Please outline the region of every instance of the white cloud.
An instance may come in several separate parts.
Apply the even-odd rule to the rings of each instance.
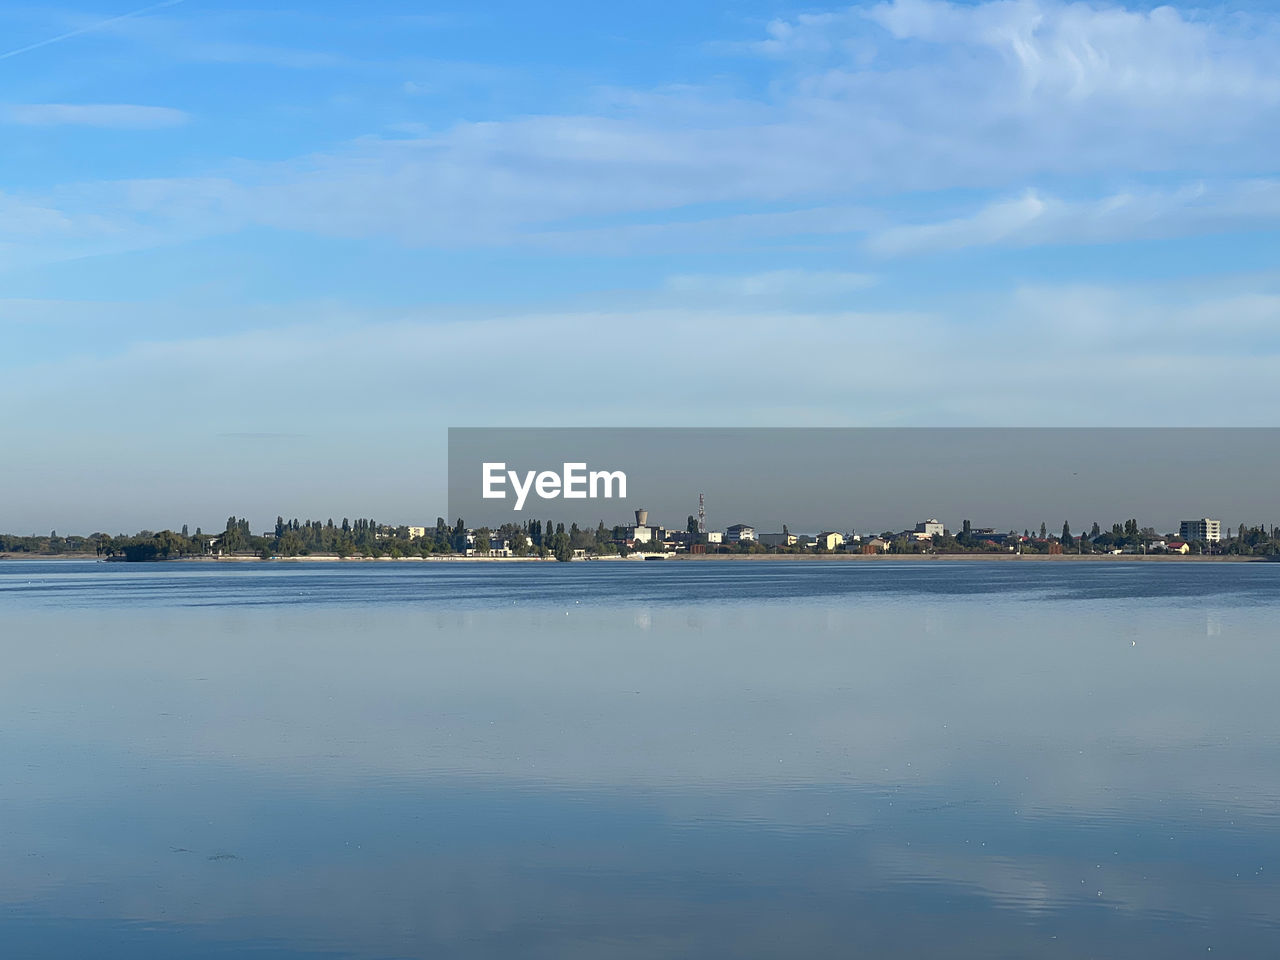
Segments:
[[[1270,227],[1280,224],[1280,180],[1254,180],[1212,185],[1197,183],[1172,191],[1140,191],[1112,194],[1099,199],[1068,201],[1032,190],[1019,197],[990,203],[972,214],[938,222],[891,227],[874,233],[866,240],[866,248],[877,255],[892,256],[944,252],[991,245],[1019,247],[1049,244],[1092,244]]]
[[[1229,371],[1267,372],[1280,354],[1280,278],[1236,277],[1197,293],[1189,285],[1030,285],[965,301],[946,299],[930,311],[796,310],[774,304],[635,308],[635,293],[601,297],[596,309],[546,312],[397,311],[310,304],[254,311],[255,329],[192,338],[123,343],[116,352],[29,366],[12,385],[51,408],[82,403],[66,393],[66,383],[119,383],[120,388],[66,421],[96,429],[119,416],[117,429],[135,433],[137,418],[184,417],[193,427],[217,425],[216,432],[254,429],[311,433],[308,422],[395,423],[409,411],[435,410],[439,416],[576,423],[608,419],[621,423],[683,422],[692,399],[715,396],[715,414],[731,414],[724,422],[788,422],[773,396],[761,396],[747,373],[838,360],[842,375],[796,382],[789,398],[829,422],[893,423],[905,399],[919,412],[914,422],[1035,423],[1106,423],[1117,395],[1139,401],[1137,423],[1210,422],[1234,405]],[[557,368],[582,370],[637,349],[661,351],[668,374],[661,393],[602,392],[585,408],[577,378],[550,378],[531,392],[518,376],[470,390],[490,357],[544,356],[553,343]],[[867,281],[858,274],[780,272],[740,277],[676,277],[668,289],[775,291],[803,284],[855,290]],[[1152,395],[1148,385],[1115,377],[1115,365],[1176,377],[1202,377],[1208,356],[1223,373],[1213,395]],[[117,316],[129,305],[54,302],[23,301],[11,305],[28,318],[93,324],[103,309]],[[347,369],[374,369],[397,389],[353,394],[340,388]],[[1087,418],[1064,413],[1055,386],[1079,384]],[[990,371],[992,375],[966,381],[963,401],[947,386],[958,369]],[[226,385],[223,391],[183,393],[179,385],[208,378]],[[1266,376],[1251,386],[1280,396],[1280,384]],[[171,397],[172,404],[133,404],[156,391]],[[434,361],[476,357],[474,364]],[[1105,396],[1082,388],[1107,385]],[[281,422],[262,423],[267,409]],[[714,421],[708,402],[696,407]]]
[[[900,40],[915,40],[950,48],[989,50],[1001,57],[1019,80],[1018,93],[1074,101],[1110,99],[1152,103],[1167,111],[1187,100],[1224,99],[1275,102],[1280,96],[1280,82],[1268,65],[1268,49],[1273,49],[1277,37],[1233,26],[1230,19],[1187,17],[1170,5],[1147,10],[1041,0],[1000,0],[972,5],[932,0],[896,0],[871,7],[865,15]]]
[[[463,122],[406,139],[371,137],[287,162],[244,164],[202,179],[88,184],[60,191],[58,202],[72,219],[89,212],[130,229],[185,236],[256,225],[339,236],[387,236],[409,244],[457,246],[553,242],[564,247],[579,230],[583,247],[592,248],[618,217],[687,220],[685,211],[703,205],[739,205],[735,213],[775,212],[777,205],[846,208],[909,191],[959,188],[1009,191],[1046,178],[1125,178],[1137,184],[1155,173],[1228,180],[1268,173],[1280,144],[1280,83],[1270,65],[1280,56],[1279,17],[1247,23],[1208,13],[1190,17],[1168,8],[1144,11],[1037,0],[969,4],[898,0],[870,8],[775,22],[764,42],[775,74],[767,93],[750,102],[715,87],[668,87],[601,97],[596,114],[526,116],[486,122]],[[997,240],[1047,216],[1034,193],[992,211],[978,226]]]
[[[191,117],[183,111],[174,108],[125,104],[66,104],[46,103],[0,106],[0,122],[30,126],[59,126],[68,125],[97,127],[115,129],[156,129],[177,126],[187,123]]]
[[[783,238],[813,244],[885,225],[885,215],[860,207],[835,204],[826,206],[675,220],[656,215],[653,222],[602,227],[564,227],[544,229],[525,241],[539,249],[618,254],[661,251],[668,253],[707,253],[755,247],[762,242]]]
[[[882,255],[894,255],[927,252],[998,243],[1025,231],[1029,226],[1041,220],[1045,213],[1046,202],[1031,190],[1020,198],[995,203],[970,216],[931,224],[893,227],[870,237],[866,246],[873,252]]]
[[[61,211],[52,207],[24,200],[4,193],[0,193],[0,225],[3,225],[0,240],[22,240],[39,236],[57,236],[65,233],[73,228],[71,218]]]

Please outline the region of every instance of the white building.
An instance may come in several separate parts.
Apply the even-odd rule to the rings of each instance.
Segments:
[[[733,543],[738,542],[752,542],[756,541],[756,533],[754,528],[748,525],[742,524],[735,524],[727,528],[725,532],[725,542]]]
[[[935,518],[931,518],[916,524],[914,532],[920,534],[924,534],[926,537],[941,536],[945,534],[945,528],[943,524]]]
[[[657,538],[658,528],[648,525],[647,521],[648,515],[647,510],[638,508],[635,512],[635,524],[624,527],[622,539],[629,542],[648,543]]]
[[[488,552],[478,551],[475,545],[475,534],[468,534],[465,555],[469,557],[476,556],[499,557],[510,557],[515,555],[509,540],[495,535],[491,535]]]

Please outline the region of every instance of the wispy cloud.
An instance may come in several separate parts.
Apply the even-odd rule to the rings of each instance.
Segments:
[[[801,369],[829,356],[848,358],[848,376],[796,385],[796,397],[835,420],[857,411],[885,423],[904,398],[911,398],[923,421],[954,422],[951,404],[962,401],[975,422],[1072,422],[1074,411],[1061,410],[1057,386],[1105,387],[1098,395],[1081,389],[1078,422],[1104,423],[1115,395],[1139,402],[1142,423],[1210,422],[1232,407],[1236,390],[1280,397],[1280,382],[1267,375],[1280,353],[1280,277],[1237,277],[1198,292],[1180,282],[1141,285],[1031,284],[962,301],[945,297],[928,311],[873,311],[837,306],[800,310],[766,302],[635,309],[635,292],[602,297],[598,309],[466,313],[437,309],[371,312],[360,305],[331,310],[318,322],[314,305],[282,306],[261,315],[259,328],[183,339],[155,337],[59,365],[60,378],[44,365],[31,365],[13,384],[52,403],[69,383],[120,383],[120,395],[81,412],[85,418],[111,418],[134,401],[128,393],[168,390],[174,404],[123,418],[180,418],[203,424],[242,420],[256,410],[286,411],[302,432],[327,421],[393,423],[432,408],[445,420],[455,415],[597,420],[602,407],[582,408],[580,382],[552,381],[531,396],[519,378],[476,394],[473,368],[466,364],[440,367],[428,378],[414,377],[433,356],[487,356],[496,342],[513,356],[535,354],[554,342],[565,368],[584,368],[643,343],[681,345],[665,355],[670,382],[663,396],[603,394],[597,400],[627,423],[668,413],[676,423],[690,400],[707,390],[737,422],[767,413],[773,402],[739,374],[785,366]],[[1115,377],[1116,365],[1175,377],[1200,377],[1208,352],[1222,370],[1253,371],[1248,384],[1219,377],[1214,395],[1173,392],[1151,395],[1148,383]],[[933,376],[942,382],[965,365],[1002,371],[959,399],[953,391],[921,389]],[[401,390],[358,392],[329,388],[346,382],[345,372],[374,366]],[[727,282],[746,287],[820,283],[824,275],[781,272],[781,282],[764,275]],[[886,380],[876,375],[877,363],[902,363],[909,357],[917,377]],[[179,385],[216,379],[226,390],[183,393]],[[833,287],[858,286],[863,278],[827,273]],[[63,302],[48,312],[83,313],[83,305]],[[244,432],[246,427],[227,425],[213,432]],[[1258,419],[1265,419],[1269,406],[1255,408]]]
[[[792,269],[769,271],[745,275],[678,275],[667,278],[664,289],[683,298],[743,299],[782,300],[793,303],[845,295],[866,289],[875,283],[875,277],[864,273]]]
[[[880,257],[949,252],[973,247],[994,246],[1021,247],[1054,244],[1093,244],[1274,227],[1280,224],[1280,182],[1272,179],[1213,184],[1195,183],[1170,191],[1145,190],[1111,194],[1098,199],[1066,200],[1034,190],[1015,198],[994,201],[971,214],[935,222],[895,226],[874,233],[866,240],[866,249]]]
[[[135,205],[143,198],[168,197],[165,216],[182,235],[255,225],[338,236],[386,236],[411,244],[508,245],[550,238],[563,247],[579,230],[588,244],[610,229],[635,232],[634,214],[679,227],[693,205],[736,204],[754,213],[784,205],[851,207],[860,199],[947,188],[999,189],[1040,179],[1184,174],[1226,180],[1269,169],[1280,146],[1280,84],[1271,65],[1280,55],[1280,16],[1243,28],[1232,18],[1032,0],[965,4],[925,0],[897,0],[874,7],[774,23],[760,51],[785,64],[766,94],[749,103],[710,88],[680,87],[681,110],[672,112],[670,90],[601,99],[598,114],[522,116],[506,120],[461,123],[406,139],[362,138],[341,147],[282,162],[238,165],[234,176],[203,179],[194,205],[188,180],[93,185],[74,191],[97,215],[118,219],[123,232],[144,213]],[[1033,191],[994,206],[975,221],[923,233],[886,234],[876,241],[882,250],[952,242],[945,235],[964,229],[995,243],[1051,216],[1053,201]]]
[[[166,107],[125,104],[67,104],[45,103],[0,106],[0,122],[30,126],[58,126],[67,125],[97,127],[115,129],[155,129],[184,125],[191,117],[182,110]]]
[[[166,8],[172,7],[184,2],[184,0],[163,0],[159,2],[115,16],[91,22],[81,27],[0,53],[0,61],[15,57],[93,32],[100,31],[129,20]]]
[[[698,420],[725,425],[1221,425],[1267,425],[1280,397],[1280,382],[1271,374],[1280,356],[1280,284],[1273,278],[1236,278],[1228,290],[1192,290],[1181,284],[1122,287],[1045,284],[920,311],[796,310],[777,305],[736,303],[677,309],[634,309],[617,300],[592,310],[457,316],[440,310],[403,311],[392,321],[356,305],[316,323],[312,307],[279,307],[272,327],[166,340],[163,334],[93,352],[8,369],[5,384],[26,401],[23,417],[0,420],[0,443],[28,454],[0,477],[0,494],[13,517],[65,517],[66,504],[87,502],[76,495],[85,456],[92,456],[104,480],[93,489],[104,510],[148,492],[145,509],[223,515],[228,489],[249,498],[236,508],[268,515],[297,495],[297,471],[261,471],[259,443],[241,433],[303,434],[290,442],[317,502],[341,502],[357,489],[379,498],[379,512],[401,513],[423,503],[425,481],[441,484],[434,441],[459,424],[676,425]],[[532,390],[522,376],[498,377],[478,391],[473,363],[439,363],[440,357],[492,357],[495,343],[506,357],[543,356],[552,343],[562,369],[597,371],[603,358],[646,356],[635,376],[661,389],[596,390],[585,404],[581,377],[551,377]],[[403,466],[370,489],[367,464],[391,457]],[[395,390],[356,389],[352,371],[372,370]],[[956,370],[982,371],[954,390]],[[84,305],[63,304],[54,311],[84,317]],[[405,447],[407,433],[423,441]]]

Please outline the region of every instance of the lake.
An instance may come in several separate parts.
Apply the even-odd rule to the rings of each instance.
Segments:
[[[978,562],[358,563],[128,564],[4,561],[0,578],[0,951],[17,958],[678,958],[701,957],[1179,958],[1280,957],[1280,564]]]

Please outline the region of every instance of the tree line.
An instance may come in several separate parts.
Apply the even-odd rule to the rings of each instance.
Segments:
[[[412,536],[409,526],[381,524],[372,518],[299,521],[278,516],[273,531],[254,535],[247,519],[232,515],[221,532],[206,534],[198,526],[193,534],[185,524],[180,530],[142,531],[131,535],[98,533],[82,536],[0,534],[0,554],[23,554],[35,556],[86,555],[136,561],[176,559],[221,553],[258,556],[263,558],[320,555],[404,558],[473,553],[484,556],[501,543],[513,555],[570,560],[577,552],[598,555],[665,550],[660,542],[624,545],[625,527],[606,528],[602,521],[593,528],[536,520],[470,530],[460,517],[451,525],[441,516],[419,536]],[[975,530],[967,519],[958,534],[947,533],[922,542],[905,534],[886,531],[879,535],[894,553],[957,553],[1008,552],[1011,546],[1024,553],[1070,552],[1087,554],[1142,549],[1154,541],[1170,538],[1131,518],[1105,529],[1095,522],[1087,533],[1075,535],[1065,521],[1060,534],[1051,534],[1043,522],[1036,531],[997,533]],[[1188,542],[1192,552],[1248,556],[1280,556],[1280,527],[1241,524],[1217,543]],[[802,553],[803,547],[766,547],[758,543],[710,545],[714,553]],[[863,549],[850,535],[843,552]],[[706,542],[696,531],[696,521],[689,517],[690,534]]]
[[[470,530],[461,517],[452,525],[439,516],[435,524],[414,537],[408,525],[387,525],[370,518],[290,521],[279,515],[271,533],[253,534],[247,519],[232,515],[219,533],[206,533],[198,526],[193,534],[185,524],[179,532],[165,530],[113,535],[99,532],[86,536],[60,536],[55,529],[48,536],[0,534],[0,553],[40,556],[83,555],[141,561],[176,559],[222,554],[256,555],[263,558],[323,555],[403,558],[472,553],[486,555],[501,542],[514,556],[533,556],[568,561],[578,550],[602,554],[618,551],[602,521],[593,531],[538,520]]]

